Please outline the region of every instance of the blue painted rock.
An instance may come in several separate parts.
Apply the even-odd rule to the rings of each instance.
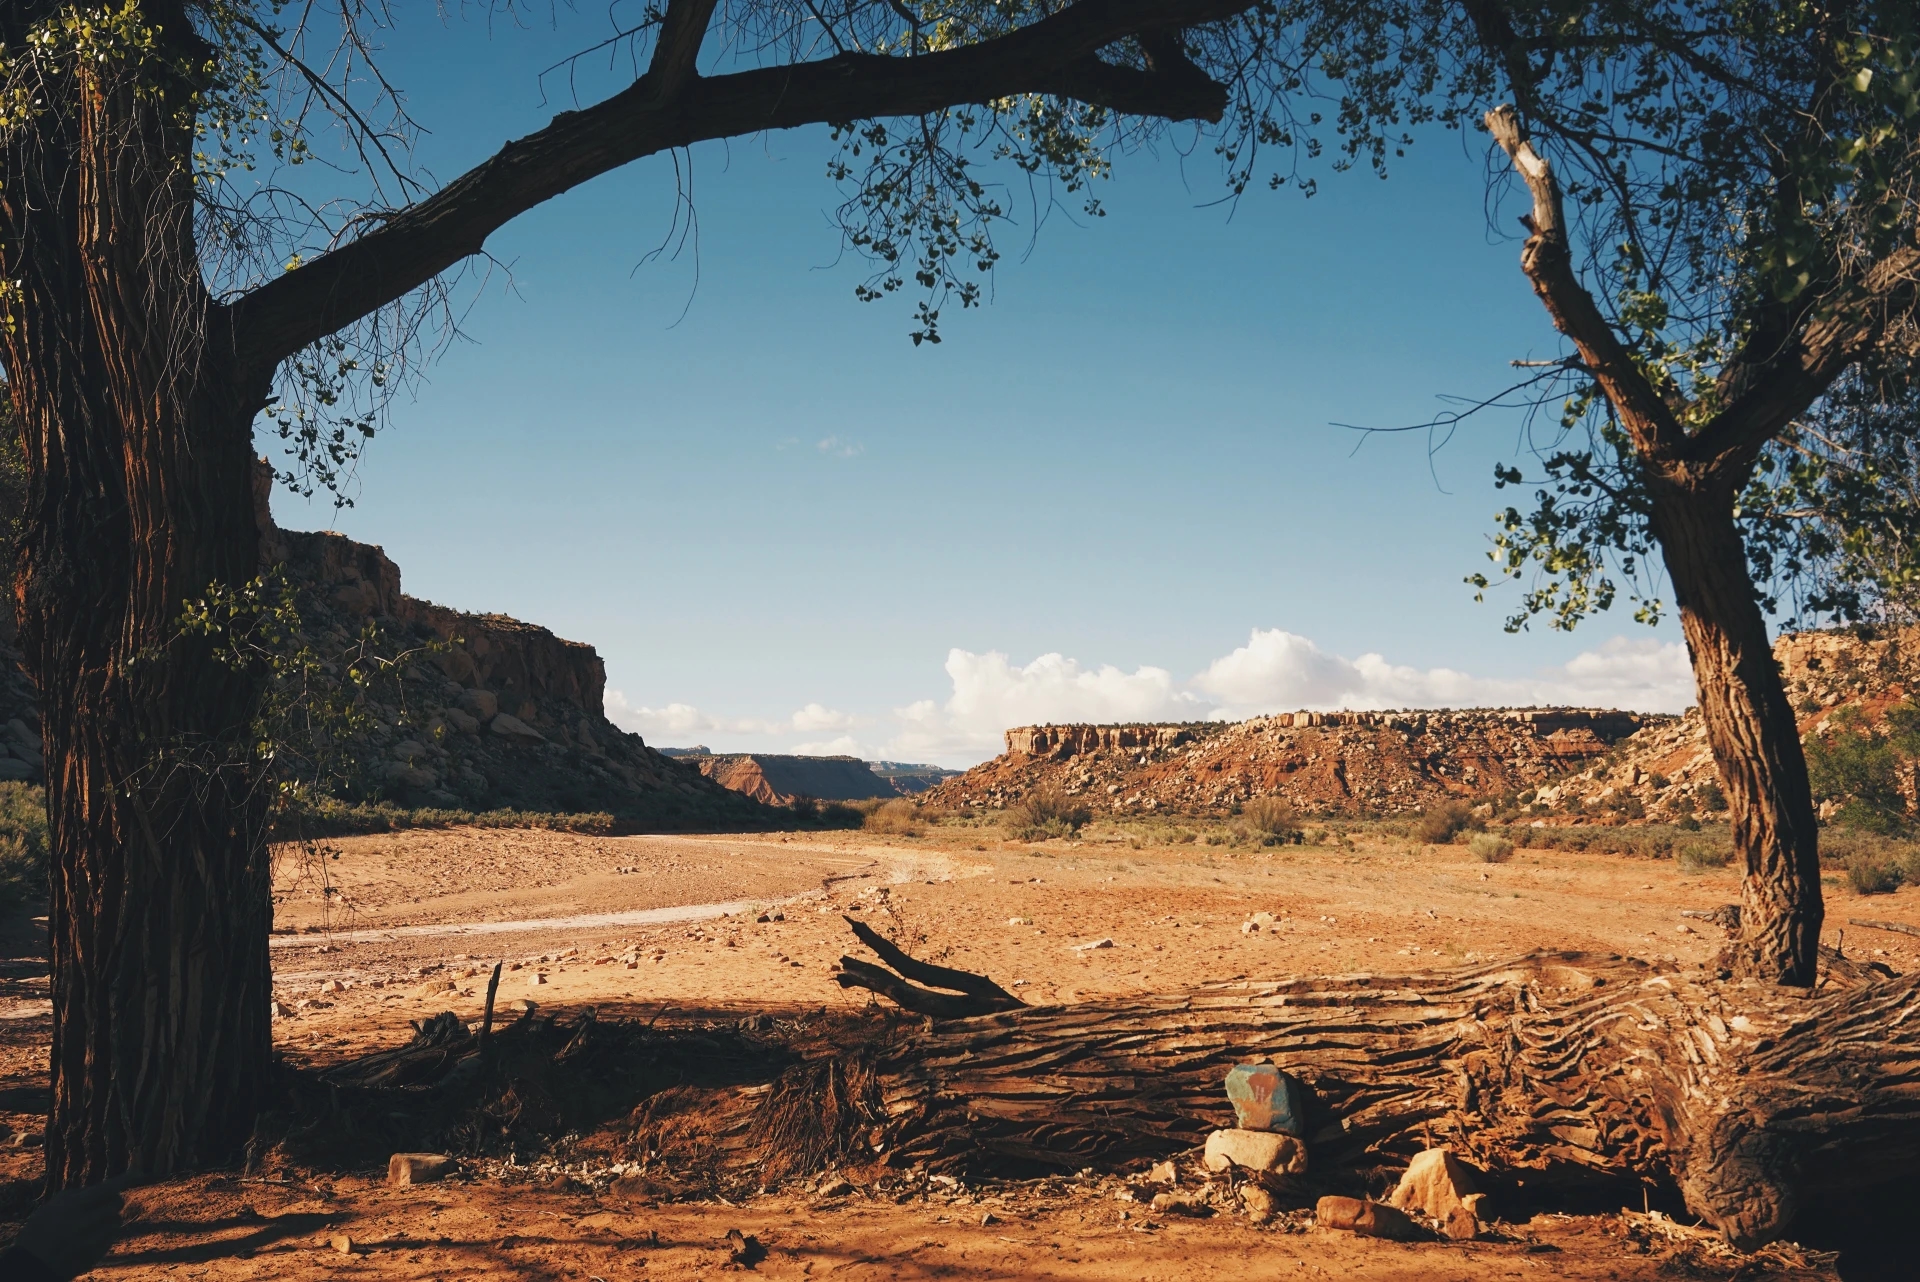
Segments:
[[[1304,1138],[1306,1130],[1304,1091],[1296,1078],[1270,1064],[1238,1065],[1228,1072],[1225,1092],[1236,1113],[1240,1130],[1277,1132]]]

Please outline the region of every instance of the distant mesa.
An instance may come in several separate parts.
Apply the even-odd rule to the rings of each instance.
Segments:
[[[820,757],[756,753],[682,757],[686,764],[696,766],[705,777],[766,805],[783,806],[804,799],[827,801],[852,801],[901,796],[901,791],[870,769],[865,761],[851,756]]]
[[[885,761],[869,761],[868,765],[874,774],[890,783],[900,793],[910,795],[927,791],[948,779],[957,776],[963,772],[928,764]]]
[[[712,755],[712,751],[707,745],[695,745],[687,748],[663,747],[655,749],[663,756],[676,759],[681,758],[707,756]]]

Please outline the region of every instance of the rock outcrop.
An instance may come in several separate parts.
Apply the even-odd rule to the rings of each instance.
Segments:
[[[679,758],[716,782],[766,805],[781,806],[802,800],[835,801],[865,800],[903,795],[886,780],[873,773],[864,760],[849,756],[817,757],[758,753]]]
[[[605,666],[592,646],[559,638],[547,629],[498,614],[468,614],[404,594],[399,567],[379,548],[326,532],[292,532],[273,524],[264,483],[257,494],[264,564],[282,566],[295,591],[308,643],[321,655],[344,653],[370,622],[378,631],[382,653],[420,653],[397,680],[370,691],[366,707],[373,722],[351,746],[361,768],[345,789],[353,799],[384,800],[415,807],[611,813],[622,826],[656,828],[765,826],[766,811],[746,796],[718,785],[697,769],[657,753],[604,717]]]
[[[1305,813],[1330,816],[1411,813],[1448,799],[1477,799],[1537,788],[1605,755],[1625,737],[1677,719],[1610,710],[1529,708],[1499,710],[1290,713],[1237,723],[1095,726],[1026,726],[1007,731],[1007,753],[925,793],[927,803],[948,808],[1000,808],[1038,792],[1078,797],[1099,809],[1119,813],[1220,814],[1262,795],[1283,798]]]

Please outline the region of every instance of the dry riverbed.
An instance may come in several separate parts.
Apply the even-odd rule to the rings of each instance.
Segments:
[[[841,918],[855,915],[923,957],[989,974],[1035,1005],[1182,988],[1209,981],[1318,972],[1406,972],[1543,948],[1576,948],[1703,964],[1721,941],[1718,928],[1680,915],[1737,899],[1732,870],[1684,874],[1670,862],[1524,849],[1508,864],[1479,864],[1465,848],[1358,834],[1345,843],[1275,848],[1002,842],[989,830],[938,830],[923,839],[835,833],[606,838],[539,831],[456,830],[355,838],[280,853],[276,877],[275,1038],[289,1061],[320,1066],[408,1039],[411,1022],[445,1009],[478,1021],[492,965],[503,963],[498,1009],[509,1018],[528,1000],[558,1013],[593,1007],[602,1017],[785,1014],[866,1004],[831,979],[839,955],[860,951]],[[788,1188],[746,1202],[654,1202],[551,1173],[489,1169],[423,1188],[385,1189],[376,1171],[298,1171],[275,1183],[214,1175],[141,1190],[139,1218],[99,1278],[695,1278],[728,1269],[727,1230],[754,1235],[768,1253],[754,1268],[763,1276],[1146,1279],[1215,1277],[1504,1278],[1836,1277],[1830,1263],[1789,1252],[1739,1261],[1677,1224],[1640,1214],[1534,1217],[1481,1244],[1393,1245],[1283,1222],[1257,1227],[1236,1216],[1166,1219],[1120,1201],[1105,1177],[974,1188],[914,1185],[877,1173],[830,1197]],[[38,1175],[32,1136],[43,1112],[48,1006],[31,923],[15,923],[0,985],[0,1123],[25,1142],[0,1149],[0,1173],[19,1181]],[[1848,915],[1920,925],[1920,891],[1863,900],[1833,887],[1827,939],[1905,971],[1920,963],[1919,938],[1846,926]],[[15,1184],[11,1215],[25,1212],[24,1184]],[[1274,920],[1259,931],[1242,928],[1258,912]]]

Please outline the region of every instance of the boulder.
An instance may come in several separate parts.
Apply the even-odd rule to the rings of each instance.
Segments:
[[[1471,1239],[1481,1232],[1480,1218],[1484,1195],[1478,1191],[1473,1176],[1473,1169],[1445,1148],[1433,1148],[1416,1155],[1388,1201],[1396,1209],[1420,1214],[1436,1222],[1449,1238]]]
[[[1397,1241],[1410,1241],[1429,1236],[1421,1227],[1404,1213],[1388,1205],[1343,1196],[1328,1196],[1320,1198],[1315,1209],[1315,1221],[1321,1227],[1352,1232],[1358,1235]]]
[[[389,1158],[388,1183],[393,1186],[404,1186],[436,1182],[444,1178],[454,1170],[454,1159],[446,1155],[430,1153],[395,1153]]]
[[[1307,1152],[1304,1144],[1296,1137],[1280,1133],[1239,1129],[1217,1130],[1208,1136],[1202,1161],[1210,1171],[1224,1171],[1235,1165],[1257,1172],[1299,1176],[1306,1170]]]
[[[28,762],[15,757],[0,758],[0,781],[15,781],[22,782],[30,780],[36,772],[34,767]]]
[[[545,741],[545,737],[517,717],[503,712],[492,718],[490,727],[493,734],[521,743],[539,743]]]
[[[491,721],[499,712],[498,699],[492,692],[481,689],[467,689],[462,691],[458,701],[460,707],[481,722]]]
[[[473,714],[462,708],[447,708],[441,714],[445,721],[456,730],[464,734],[474,734],[478,732],[481,721]]]
[[[1278,1201],[1273,1192],[1256,1183],[1249,1182],[1240,1186],[1239,1197],[1250,1219],[1256,1223],[1263,1223],[1273,1218],[1278,1208]]]
[[[1235,1111],[1240,1129],[1250,1131],[1271,1131],[1296,1136],[1306,1135],[1305,1093],[1298,1079],[1270,1064],[1236,1065],[1226,1077],[1226,1094]]]

